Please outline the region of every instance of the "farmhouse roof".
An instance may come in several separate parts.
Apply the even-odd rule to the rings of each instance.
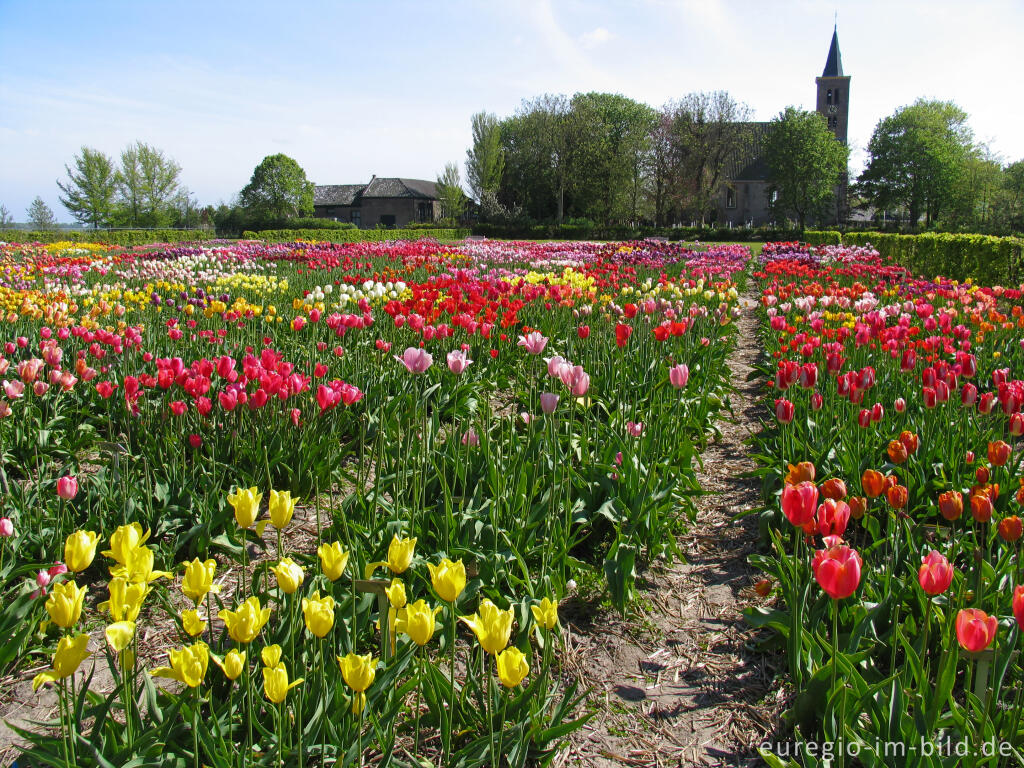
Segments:
[[[844,77],[837,33],[837,29],[834,30],[829,51],[822,77]]]
[[[747,122],[739,124],[743,135],[740,148],[729,157],[724,170],[725,178],[731,181],[766,181],[770,175],[767,163],[762,155],[762,143],[769,129],[770,123],[766,122]]]
[[[358,194],[367,186],[363,184],[350,184],[348,185],[317,185],[314,189],[314,205],[352,205]]]
[[[404,198],[437,199],[436,184],[430,181],[404,178],[373,177],[368,184],[329,185],[317,185],[314,190],[314,206],[345,206],[358,204],[359,198]]]

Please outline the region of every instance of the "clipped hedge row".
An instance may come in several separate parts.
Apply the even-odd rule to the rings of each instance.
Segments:
[[[841,244],[857,246],[870,245],[877,249],[883,258],[891,259],[915,274],[927,277],[941,276],[957,280],[973,279],[986,284],[1015,284],[1024,279],[1024,264],[1021,259],[1024,239],[973,234],[929,233],[911,235],[866,231],[842,233]],[[839,233],[829,231],[815,232],[807,231],[804,239],[811,244],[836,244]]]
[[[842,233],[836,230],[807,230],[801,239],[811,245],[838,245],[842,244]]]
[[[134,230],[57,230],[39,231],[6,229],[0,231],[0,241],[14,243],[47,243],[62,242],[85,243],[98,243],[128,247],[162,243],[190,242],[214,239],[216,235],[214,231],[194,229],[186,230],[164,229]]]
[[[577,240],[622,241],[658,237],[663,237],[671,241],[737,242],[793,240],[797,238],[798,232],[791,230],[765,227],[761,228],[668,227],[621,227],[586,224],[547,224],[514,226],[480,223],[473,226],[472,234],[499,239],[524,240]]]
[[[460,229],[376,229],[372,230],[348,229],[344,230],[318,229],[280,229],[278,230],[264,230],[259,232],[247,231],[243,232],[243,238],[275,242],[290,242],[298,240],[312,240],[339,243],[394,240],[415,240],[419,239],[458,240],[465,238],[468,234],[468,230]]]

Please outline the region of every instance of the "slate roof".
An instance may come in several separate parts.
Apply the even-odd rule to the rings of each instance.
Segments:
[[[825,67],[821,77],[844,77],[841,57],[838,40],[837,29],[834,29],[833,35]]]
[[[317,185],[314,190],[314,206],[344,206],[357,205],[360,198],[384,198],[388,199],[401,198],[437,199],[436,182],[417,179],[374,177],[369,184],[339,185]]]
[[[761,144],[769,129],[770,123],[766,122],[740,122],[739,127],[744,134],[742,148],[733,154],[727,161],[724,170],[724,177],[729,181],[767,181],[769,176],[769,170],[761,152]]]
[[[314,206],[322,206],[333,205],[337,206],[352,205],[357,195],[365,188],[364,184],[348,185],[317,185],[314,189]]]

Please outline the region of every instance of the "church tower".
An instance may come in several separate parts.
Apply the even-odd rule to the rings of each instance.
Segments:
[[[843,144],[847,144],[848,130],[849,91],[850,77],[844,75],[837,33],[835,28],[824,70],[821,76],[816,78],[817,92],[816,111],[826,117],[829,128]]]

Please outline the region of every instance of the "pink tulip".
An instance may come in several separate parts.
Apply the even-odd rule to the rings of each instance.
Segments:
[[[25,385],[20,381],[15,380],[11,381],[3,380],[3,388],[7,397],[13,400],[23,396]]]
[[[633,437],[638,437],[642,434],[644,427],[643,422],[639,422],[627,421],[627,430],[629,434]]]
[[[559,377],[559,372],[562,366],[566,361],[560,356],[557,355],[546,359],[548,375],[554,378]]]
[[[537,331],[533,331],[526,335],[519,337],[518,345],[524,347],[529,354],[534,355],[538,355],[542,353],[548,342],[548,338],[544,336]]]
[[[6,400],[0,400],[0,418],[4,418],[9,416],[12,414],[12,410]]]
[[[432,356],[422,348],[412,347],[408,347],[404,352],[402,357],[395,356],[395,359],[402,363],[411,374],[420,374],[425,372],[432,364]]]
[[[14,526],[12,520],[7,517],[0,517],[0,537],[9,538],[14,535]]]
[[[575,397],[580,397],[585,395],[589,388],[590,382],[590,378],[581,366],[574,366],[569,384],[571,394]]]
[[[25,384],[32,384],[37,378],[40,371],[44,365],[44,360],[37,358],[22,361],[18,363],[17,368],[18,375]]]
[[[544,413],[549,415],[555,411],[559,400],[559,396],[553,393],[545,392],[540,395],[540,401],[542,410]]]
[[[669,379],[672,386],[678,389],[685,387],[688,381],[690,372],[688,366],[684,364],[678,364],[669,369]]]
[[[59,497],[65,500],[71,500],[78,494],[78,482],[74,477],[67,475],[58,479],[57,484],[57,493]]]
[[[50,385],[43,381],[36,381],[33,385],[33,391],[36,396],[41,396],[45,394],[48,390]]]
[[[448,353],[446,358],[449,369],[454,375],[460,375],[473,361],[469,359],[465,351],[457,350]]]
[[[472,427],[462,435],[461,441],[463,445],[467,445],[471,447],[475,447],[479,445],[479,437]]]
[[[44,588],[49,585],[51,581],[51,577],[47,570],[39,570],[36,576],[36,582],[39,588]]]

